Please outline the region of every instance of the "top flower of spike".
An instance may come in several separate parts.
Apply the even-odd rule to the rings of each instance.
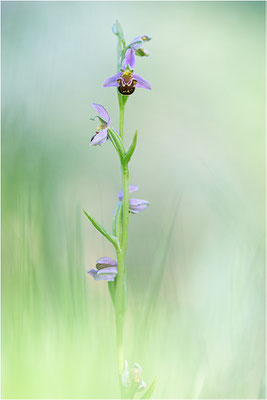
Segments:
[[[133,39],[130,44],[129,47],[135,50],[135,54],[139,56],[149,56],[150,54],[150,52],[142,47],[142,46],[144,43],[144,42],[152,40],[150,39],[152,38],[146,35],[142,35],[144,36],[139,36]]]
[[[136,87],[142,88],[146,89],[151,90],[151,86],[148,82],[138,75],[133,73],[135,66],[135,51],[131,46],[126,52],[125,58],[122,63],[122,68],[120,72],[109,78],[104,81],[103,87],[118,87],[119,92],[123,95],[130,95],[134,92]],[[132,46],[136,44],[134,41]]]

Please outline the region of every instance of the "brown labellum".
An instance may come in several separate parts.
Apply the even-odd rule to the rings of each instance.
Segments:
[[[124,76],[123,76],[119,79],[118,80],[118,88],[119,92],[123,95],[131,95],[135,90],[135,86],[137,81],[130,76],[128,75]]]

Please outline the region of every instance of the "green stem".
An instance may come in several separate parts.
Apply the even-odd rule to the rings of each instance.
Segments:
[[[122,139],[123,142],[124,125],[124,114],[125,106],[121,101],[119,105],[120,107],[120,123],[119,127],[120,127],[119,129],[120,135]]]
[[[124,283],[125,275],[123,259],[121,251],[118,251],[117,254],[118,274],[116,280],[115,305],[115,310],[116,332],[117,356],[119,378],[121,390],[121,394],[123,393],[122,388],[122,384],[121,377],[123,369],[124,360],[123,347],[123,330],[124,326],[125,304],[125,287]]]
[[[117,357],[119,378],[120,382],[121,398],[125,398],[125,392],[122,383],[122,375],[125,357],[124,358],[123,345],[123,336],[126,302],[126,276],[125,261],[128,233],[129,211],[129,177],[128,162],[125,158],[121,158],[122,185],[123,191],[122,220],[120,235],[118,235],[118,230],[116,235],[120,245],[117,249],[117,264],[118,272],[116,280],[115,301],[116,338],[117,348]],[[124,128],[124,116],[125,106],[127,99],[117,91],[120,114],[119,132],[123,144]],[[125,43],[119,40],[118,45],[118,49],[117,70],[120,71],[122,59],[125,53]]]
[[[123,210],[122,229],[122,233],[123,231],[122,238],[121,248],[123,255],[124,259],[125,259],[127,243],[128,234],[129,212],[129,176],[128,163],[122,163],[122,176],[123,198]]]
[[[122,163],[121,169],[122,169],[123,202],[122,232],[122,236],[121,245],[117,250],[117,262],[118,274],[116,280],[115,307],[116,330],[117,338],[117,346],[118,368],[120,382],[121,384],[121,376],[123,369],[124,358],[123,349],[123,336],[124,322],[126,303],[126,276],[125,261],[127,242],[128,233],[129,211],[129,175],[128,164]],[[123,399],[123,389],[121,385],[121,395]]]

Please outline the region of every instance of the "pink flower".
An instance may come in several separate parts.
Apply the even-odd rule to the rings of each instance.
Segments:
[[[148,81],[145,80],[140,76],[134,73],[135,63],[135,51],[133,48],[129,48],[126,52],[125,58],[122,63],[122,68],[120,72],[105,80],[103,86],[106,87],[118,87],[119,92],[123,95],[130,95],[134,92],[136,87],[151,90],[151,86]]]

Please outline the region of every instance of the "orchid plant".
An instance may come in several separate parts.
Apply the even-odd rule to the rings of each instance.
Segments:
[[[130,368],[125,358],[125,350],[123,344],[123,338],[126,307],[126,269],[125,260],[127,245],[129,214],[138,214],[149,206],[149,201],[129,197],[130,194],[138,190],[138,186],[129,184],[129,163],[136,147],[137,141],[137,131],[127,152],[126,151],[123,138],[124,126],[124,116],[125,106],[129,96],[133,94],[136,87],[151,90],[151,84],[134,72],[136,64],[136,56],[147,57],[150,53],[142,46],[152,38],[145,35],[136,37],[127,45],[120,25],[117,20],[111,29],[118,39],[117,54],[117,73],[104,81],[103,87],[116,87],[120,116],[119,132],[112,126],[110,116],[102,104],[91,103],[97,114],[92,120],[98,120],[97,129],[90,142],[90,146],[102,145],[108,141],[112,143],[119,157],[121,165],[122,189],[118,194],[118,200],[113,215],[112,232],[110,233],[93,217],[84,210],[86,216],[97,230],[114,246],[116,252],[117,260],[105,256],[96,261],[96,268],[87,272],[97,281],[106,280],[114,308],[115,316],[116,336],[119,380],[120,384],[121,398],[134,398],[137,393],[147,388],[141,376],[142,369],[139,364],[133,363]],[[156,378],[141,398],[150,398],[154,390]]]

